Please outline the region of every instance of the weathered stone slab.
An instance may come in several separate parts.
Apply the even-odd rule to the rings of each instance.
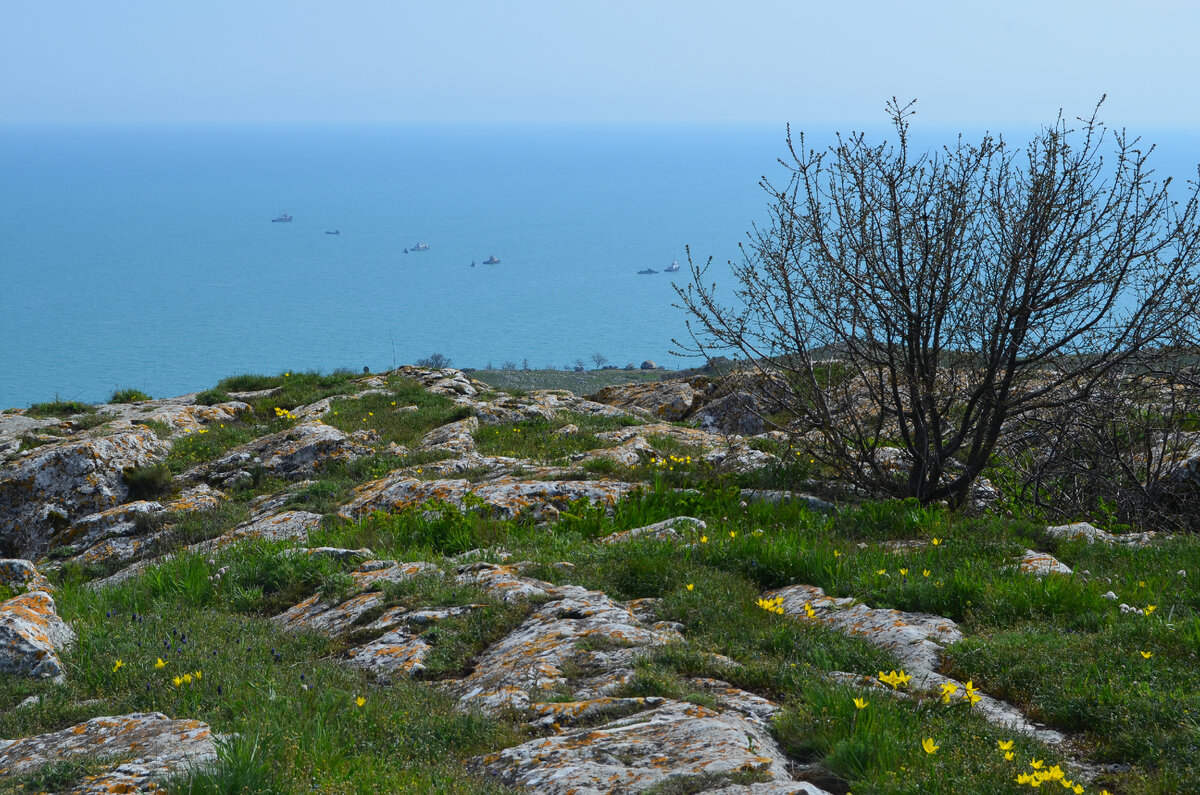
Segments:
[[[276,433],[267,435],[235,448],[221,458],[196,466],[178,477],[185,482],[206,482],[218,486],[231,486],[251,477],[250,470],[260,467],[266,472],[280,478],[295,480],[311,477],[333,462],[349,462],[359,457],[371,454],[372,450],[336,428],[311,420]]]
[[[1148,544],[1158,535],[1153,531],[1116,535],[1110,534],[1085,522],[1071,524],[1047,527],[1045,531],[1050,538],[1069,540],[1083,540],[1090,544],[1098,542],[1109,544],[1124,544],[1134,546],[1144,546]]]
[[[271,619],[289,629],[312,629],[336,636],[345,633],[359,617],[384,603],[384,595],[380,592],[363,590],[373,585],[386,581],[400,582],[419,576],[439,576],[443,573],[435,564],[424,562],[401,563],[375,560],[366,562],[350,574],[354,580],[353,594],[343,601],[333,604],[324,601],[319,593],[313,595]]]
[[[588,399],[625,409],[633,408],[646,410],[654,416],[667,421],[676,421],[685,418],[701,405],[704,399],[713,389],[712,383],[707,377],[700,376],[692,378],[634,384],[622,384],[605,387]]]
[[[1069,575],[1073,573],[1070,568],[1048,553],[1039,552],[1026,549],[1017,565],[1019,572],[1036,576],[1043,576],[1051,573]]]
[[[492,710],[508,707],[525,708],[541,693],[569,683],[562,667],[569,662],[584,673],[570,680],[570,688],[583,699],[606,696],[631,679],[635,657],[654,646],[683,640],[676,632],[654,630],[644,627],[630,610],[601,593],[574,586],[560,586],[554,592],[552,601],[539,605],[519,627],[484,653],[469,676],[445,684],[466,705]]]
[[[53,598],[43,590],[22,594],[0,603],[0,672],[61,681],[66,674],[57,653],[74,643],[75,636],[69,625],[56,614]]]
[[[20,559],[0,559],[0,584],[18,591],[32,591],[41,590],[49,593],[54,591],[54,586],[42,575],[31,561]]]
[[[96,718],[60,731],[21,739],[0,741],[0,778],[34,771],[47,764],[77,757],[111,758],[128,760],[111,771],[91,779],[73,792],[86,793],[144,792],[152,790],[154,784],[176,773],[183,773],[191,766],[216,761],[216,753],[209,725],[196,720],[174,720],[156,712]]]
[[[610,460],[619,465],[632,468],[641,463],[643,459],[658,456],[657,452],[643,436],[636,435],[615,446],[589,451],[574,458],[577,463],[603,459]]]
[[[469,766],[510,786],[550,795],[594,795],[639,792],[674,777],[708,775],[754,770],[769,780],[753,787],[723,791],[828,795],[814,785],[790,780],[787,759],[762,724],[732,712],[718,712],[696,705],[667,700],[659,706],[600,726],[537,739],[472,761]]]
[[[486,510],[495,518],[508,519],[529,513],[535,517],[553,516],[576,500],[583,499],[605,505],[612,505],[621,497],[635,489],[637,485],[616,481],[524,481],[506,477],[480,483],[471,483],[465,480],[421,480],[401,471],[356,488],[354,500],[338,510],[338,514],[354,520],[378,510],[396,512],[419,506],[431,500],[450,504],[462,509],[468,509],[465,498],[469,494],[479,499]]]
[[[476,446],[474,435],[479,428],[479,420],[474,416],[444,425],[429,432],[418,443],[416,448],[420,451],[444,451],[460,455],[474,451]]]
[[[51,534],[83,516],[108,509],[124,501],[129,491],[121,475],[123,468],[149,466],[165,459],[169,447],[146,428],[110,436],[46,445],[0,471],[0,547],[19,558],[36,559],[47,551]]]
[[[763,596],[768,599],[781,597],[784,613],[798,619],[822,622],[846,634],[859,636],[895,655],[904,671],[911,675],[914,688],[938,693],[943,684],[953,684],[961,694],[964,690],[963,683],[937,672],[945,646],[964,637],[955,622],[945,617],[880,608],[871,608],[853,599],[828,597],[818,586],[796,585],[768,592]],[[1061,733],[1033,724],[1015,707],[979,692],[980,700],[972,707],[993,723],[1033,736],[1049,744],[1059,744],[1066,739]],[[807,603],[812,609],[811,618],[805,608]]]
[[[700,533],[706,529],[706,522],[692,517],[681,516],[659,522],[646,526],[618,532],[598,539],[599,543],[608,544],[619,543],[640,538],[648,538],[656,540],[682,542],[684,539],[680,532]]]
[[[778,457],[770,453],[755,449],[746,444],[738,442],[731,445],[727,448],[720,448],[710,451],[701,457],[702,461],[713,466],[718,472],[729,474],[737,474],[753,472],[771,465],[777,465],[781,462]]]

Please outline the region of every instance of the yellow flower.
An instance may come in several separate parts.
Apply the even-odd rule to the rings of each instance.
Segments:
[[[1039,760],[1035,758],[1031,760],[1030,765],[1033,769],[1040,769],[1043,765],[1043,760]]]
[[[166,662],[159,657],[154,665],[155,669],[160,669],[166,666]]]
[[[731,539],[735,538],[736,536],[736,531],[731,530],[729,533]]]
[[[1072,786],[1072,790],[1075,795],[1081,795],[1084,791],[1084,787],[1079,784],[1075,784]]]
[[[870,703],[861,698],[857,697],[853,699],[853,701],[857,709],[862,709],[866,707]]]
[[[172,679],[173,683],[176,687],[180,687],[183,682],[183,678],[177,676]]]
[[[816,614],[810,603],[805,602],[804,607],[807,617],[811,619],[815,618]]]
[[[901,576],[907,576],[908,570],[907,568],[900,568],[899,572]]]
[[[950,698],[958,689],[956,684],[950,682],[946,682],[941,685],[942,698],[943,702],[949,704]]]
[[[1048,780],[1060,780],[1066,776],[1059,765],[1054,765],[1045,772]]]
[[[1004,758],[1008,761],[1012,761],[1014,758],[1014,751],[1008,751],[1004,753]]]
[[[1032,777],[1030,774],[1019,774],[1015,780],[1019,784],[1026,784],[1031,783]],[[1039,786],[1040,782],[1039,780],[1039,784],[1034,786]]]
[[[922,573],[924,577],[929,577],[931,573],[931,571],[927,569],[923,569]]]
[[[708,540],[706,535],[702,535],[701,539],[700,540],[701,543],[707,543]]]
[[[182,678],[183,682],[187,684],[191,684],[192,680],[192,674],[188,673],[185,673]]]
[[[1156,609],[1156,605],[1147,605],[1144,610],[1145,615],[1149,615]]]
[[[391,403],[392,406],[395,406],[397,402],[393,401]]]
[[[922,741],[922,749],[928,754],[932,754],[938,750],[941,746],[935,745],[933,738],[927,738]]]
[[[202,679],[202,671],[198,670],[194,672],[193,671],[193,675],[198,681]]]
[[[1148,651],[1140,651],[1140,653],[1143,657],[1145,659],[1149,659],[1152,657],[1153,653]]]
[[[1141,588],[1147,587],[1145,581],[1139,581],[1138,583],[1138,587]]]
[[[835,558],[841,556],[841,555],[840,551],[835,549],[833,553]]]
[[[124,664],[120,659],[116,659],[112,670],[115,672],[121,668]]]
[[[689,583],[688,585],[687,583],[687,590],[690,591],[694,590],[694,585],[693,583]]]
[[[365,697],[360,696],[356,698],[355,703],[357,707],[361,707],[365,705],[366,701]]]
[[[902,668],[898,673],[894,670],[885,675],[881,670],[878,677],[881,682],[892,685],[894,690],[900,685],[906,685],[912,677],[904,673]]]
[[[1000,750],[1007,751],[1012,749],[1014,745],[1014,741],[1009,740],[1007,741],[997,741]]]
[[[942,543],[942,539],[935,537],[931,540],[932,545],[936,546],[941,544]]]
[[[885,575],[886,573],[886,569],[880,569],[876,571],[877,575]]]

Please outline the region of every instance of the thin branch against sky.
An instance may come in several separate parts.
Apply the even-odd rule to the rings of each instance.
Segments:
[[[1109,118],[1157,126],[1200,125],[1200,85],[1193,78],[1200,61],[1192,39],[1200,18],[1200,5],[1152,0],[1134,5],[1106,0],[1014,0],[1001,4],[940,0],[907,4],[869,0],[851,3],[771,0],[740,2],[621,0],[603,3],[550,0],[504,3],[485,0],[427,3],[376,0],[342,3],[273,0],[166,3],[149,0],[109,0],[105,2],[7,3],[0,35],[0,123],[540,121],[631,122],[876,122],[888,96],[919,97],[923,121],[974,124],[1043,122],[1062,108],[1087,108],[1107,92]]]

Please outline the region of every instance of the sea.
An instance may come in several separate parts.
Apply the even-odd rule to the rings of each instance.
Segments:
[[[690,279],[688,259],[714,262],[705,277],[729,298],[735,288],[728,265],[755,224],[769,223],[769,199],[759,181],[787,179],[778,158],[786,154],[785,125],[482,125],[276,126],[0,127],[0,409],[56,399],[100,402],[118,388],[135,388],[160,398],[201,390],[232,374],[294,371],[383,370],[440,352],[456,367],[593,367],[596,354],[618,368],[648,360],[671,369],[698,364],[676,290]],[[1200,130],[1143,135],[1158,144],[1159,173],[1194,179],[1200,155]],[[820,147],[834,142],[828,126],[808,139]]]

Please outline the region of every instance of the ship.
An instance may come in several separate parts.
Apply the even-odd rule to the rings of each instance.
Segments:
[[[490,255],[488,259],[482,264],[487,264],[491,265],[498,264],[501,262],[495,255]]]
[[[659,272],[651,268],[645,268],[647,269],[639,270],[637,273],[642,275],[655,274]]]
[[[286,213],[282,213],[277,217],[271,220],[276,223],[285,223],[293,221],[293,217]]]
[[[408,250],[415,252],[420,252],[429,250],[430,246],[427,242],[419,242]]]
[[[664,269],[664,272],[670,273],[679,271],[681,269],[679,264],[677,261],[673,261],[671,265]]]

